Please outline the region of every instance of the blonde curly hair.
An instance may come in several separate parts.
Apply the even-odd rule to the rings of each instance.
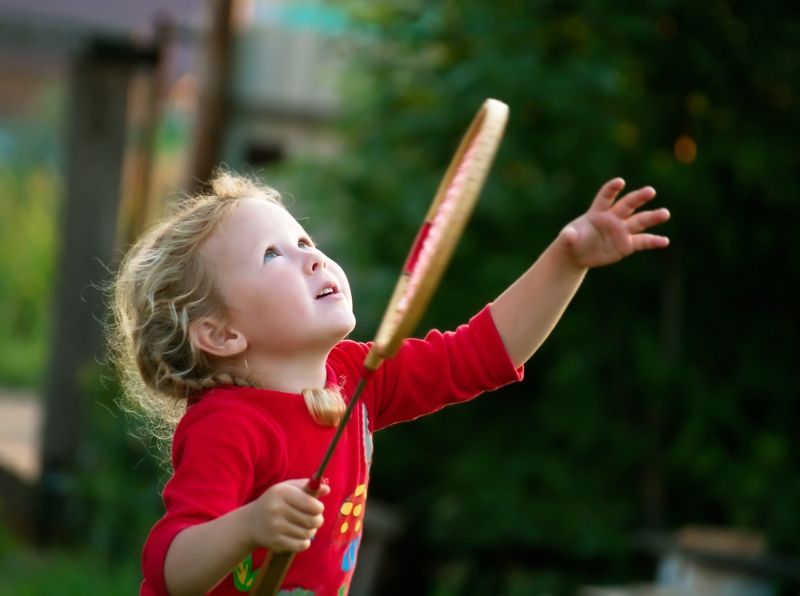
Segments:
[[[189,333],[190,323],[204,317],[226,318],[226,308],[215,280],[214,271],[200,254],[200,247],[243,198],[257,198],[283,206],[279,191],[249,178],[222,171],[211,182],[211,192],[186,199],[174,213],[145,233],[130,249],[121,264],[112,286],[112,320],[109,337],[112,358],[120,374],[128,407],[144,418],[146,429],[158,439],[169,442],[190,396],[219,385],[255,386],[249,379],[234,374],[218,359],[213,359],[194,344]],[[346,408],[338,387],[304,389],[303,393],[307,408],[318,424],[335,427]]]

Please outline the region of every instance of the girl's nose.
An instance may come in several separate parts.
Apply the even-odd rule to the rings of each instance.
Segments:
[[[313,273],[319,270],[324,270],[326,267],[326,259],[324,255],[320,252],[315,250],[311,252],[306,260],[305,266],[308,273]]]

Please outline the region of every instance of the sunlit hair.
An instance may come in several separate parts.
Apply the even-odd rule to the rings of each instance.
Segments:
[[[112,288],[113,319],[109,336],[112,355],[121,377],[128,406],[145,418],[147,430],[157,438],[169,441],[190,396],[220,385],[256,386],[247,377],[235,374],[222,358],[211,357],[193,343],[189,332],[192,322],[205,317],[213,317],[225,322],[226,310],[210,263],[201,254],[201,246],[242,199],[255,198],[282,206],[281,197],[277,190],[251,179],[224,172],[212,179],[210,193],[185,199],[176,211],[143,235],[128,252],[122,262]],[[303,389],[307,409],[318,423],[325,426],[336,426],[346,407],[337,387]]]

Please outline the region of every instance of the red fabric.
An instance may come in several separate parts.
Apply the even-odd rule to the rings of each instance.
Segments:
[[[372,431],[415,418],[522,378],[522,369],[514,370],[487,307],[453,333],[430,332],[424,340],[408,339],[394,358],[384,363],[366,385],[325,474],[332,491],[325,499],[325,521],[308,550],[297,554],[281,589],[301,588],[322,596],[346,593],[352,575],[361,534],[372,449]],[[151,531],[144,548],[142,595],[167,595],[163,572],[165,556],[174,537],[188,526],[209,521],[257,498],[270,486],[282,480],[312,476],[336,429],[317,426],[307,411],[302,395],[239,387],[222,387],[210,390],[188,408],[175,433],[173,448],[174,474],[163,491],[166,513]],[[359,380],[369,345],[345,340],[332,349],[327,365],[328,383],[341,385],[348,401]],[[241,595],[247,588],[229,575],[210,593],[217,595]],[[253,553],[253,569],[259,568],[267,550],[260,549]],[[247,583],[247,568],[236,568],[237,577]]]

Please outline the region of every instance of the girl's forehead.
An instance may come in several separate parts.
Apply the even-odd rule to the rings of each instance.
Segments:
[[[262,250],[265,242],[277,242],[288,236],[306,235],[304,229],[290,213],[281,205],[257,198],[241,199],[220,224],[216,231],[212,233],[205,244],[206,251],[212,255],[220,256],[224,259],[235,258],[255,250]]]
[[[268,233],[279,233],[285,231],[292,233],[303,232],[303,228],[300,224],[282,205],[258,198],[247,198],[240,201],[228,218],[229,227],[236,228],[238,233],[262,235]]]

